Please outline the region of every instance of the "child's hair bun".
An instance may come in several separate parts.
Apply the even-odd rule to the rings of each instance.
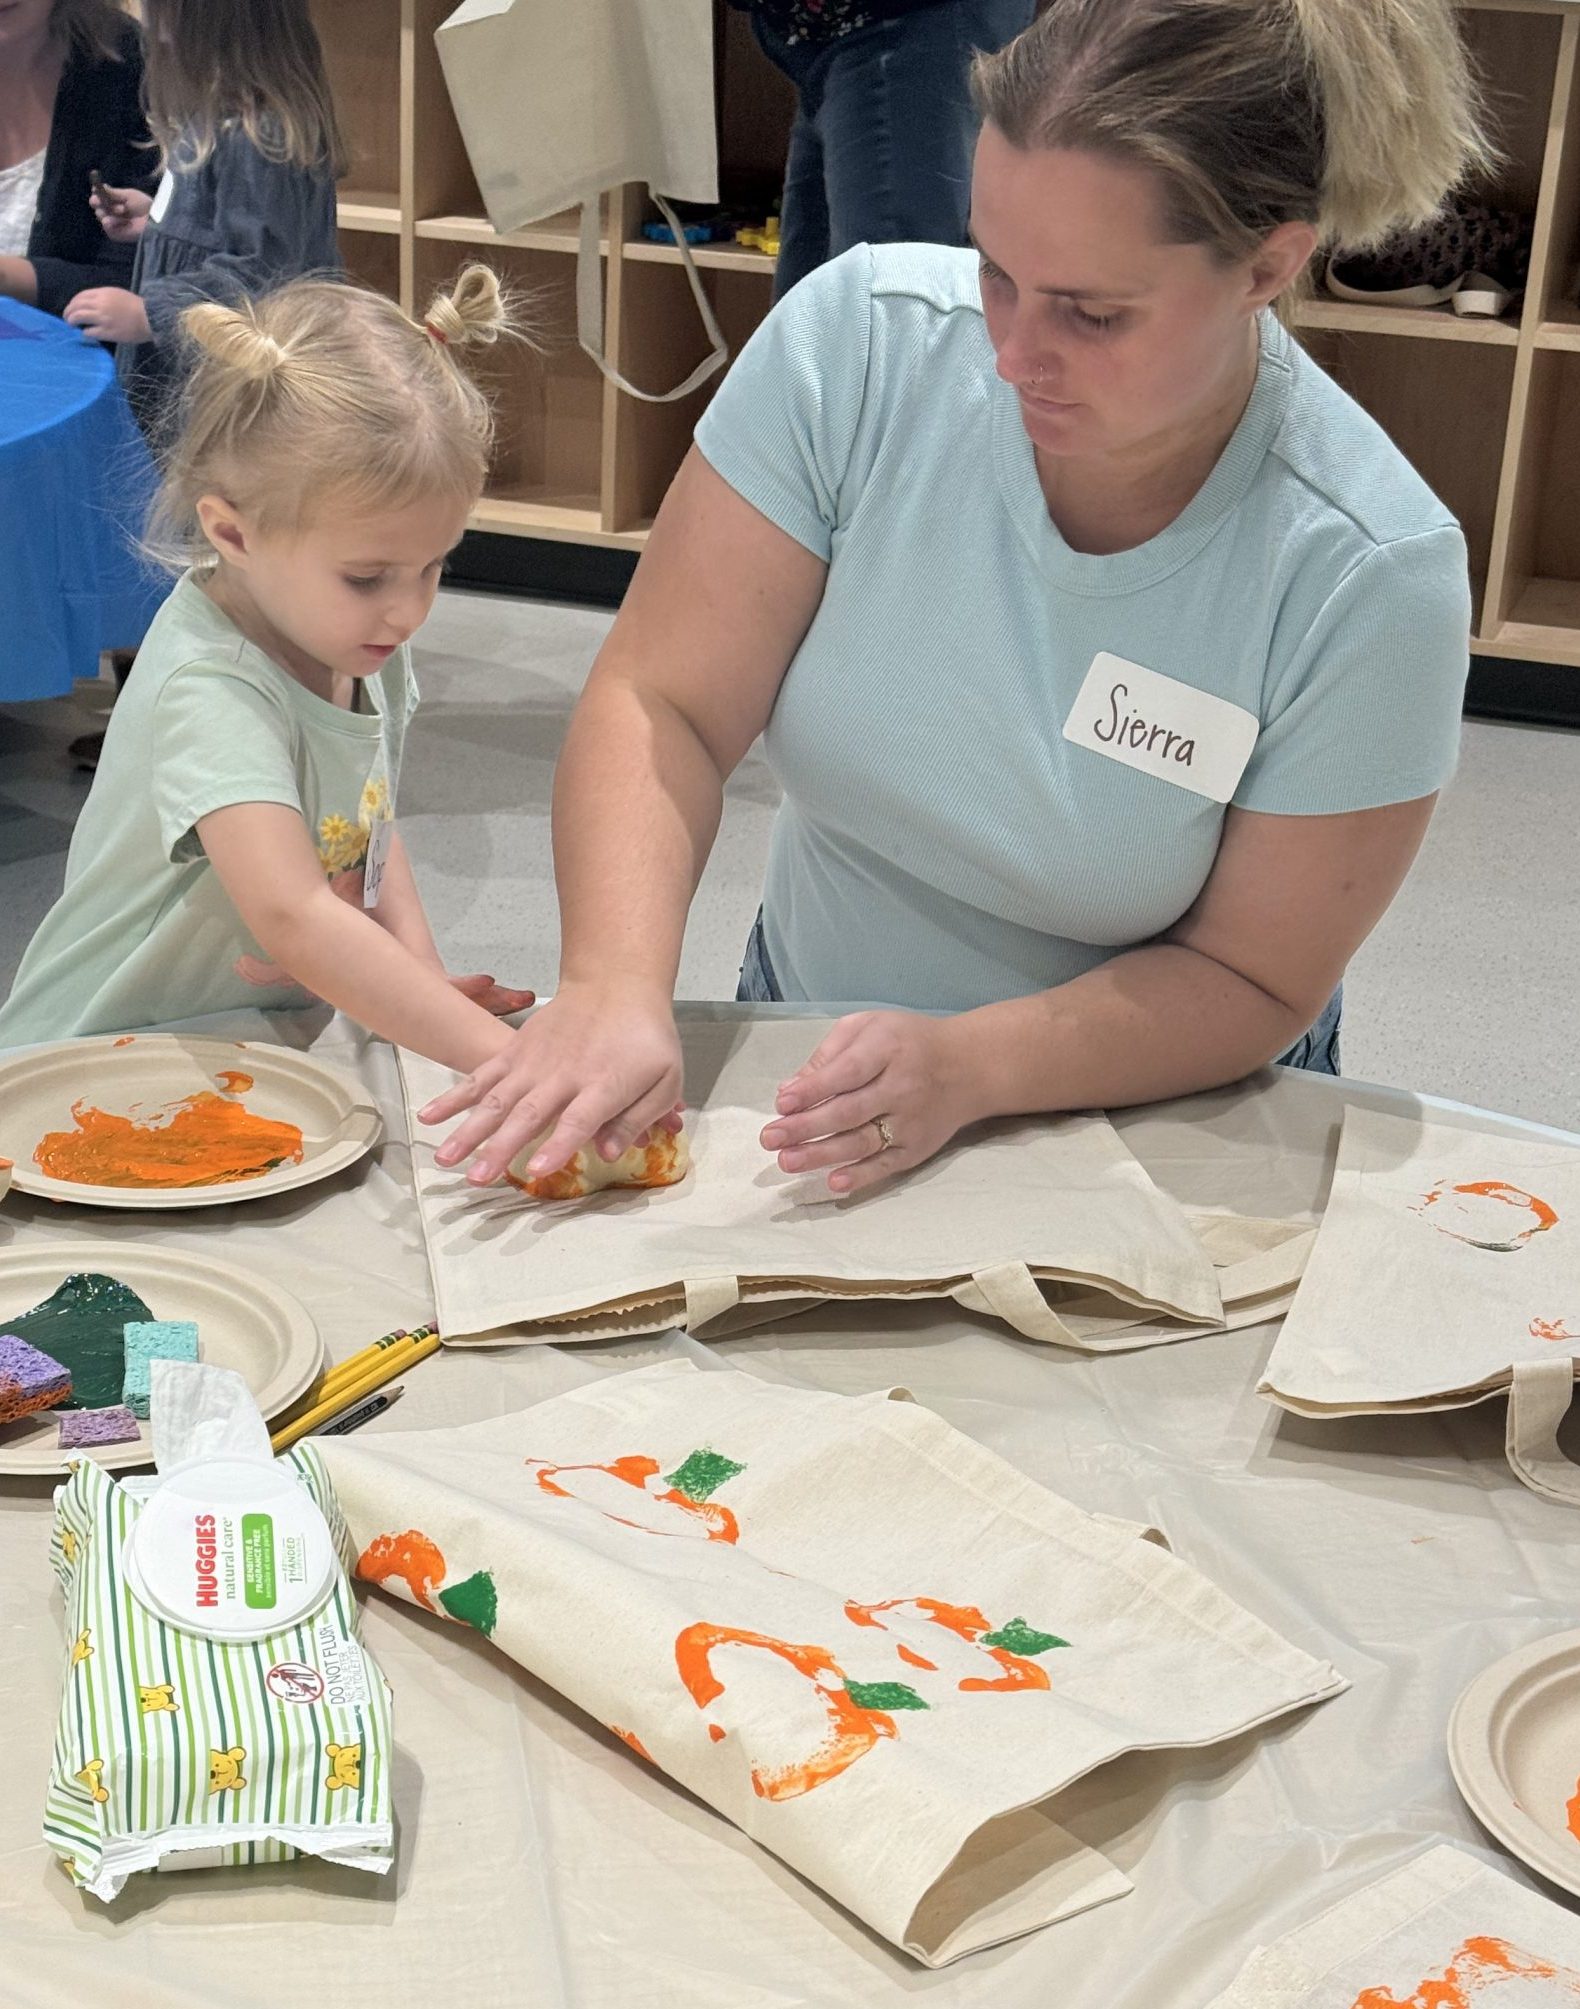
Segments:
[[[423,318],[430,333],[449,346],[486,345],[513,331],[514,318],[495,272],[486,265],[477,262],[464,268],[449,291],[435,293]]]
[[[248,303],[239,309],[205,301],[186,310],[182,317],[183,330],[200,351],[244,380],[260,384],[267,382],[287,359],[288,351],[278,340],[259,325]]]

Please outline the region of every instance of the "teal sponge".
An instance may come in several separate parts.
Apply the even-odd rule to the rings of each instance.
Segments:
[[[198,1328],[192,1321],[128,1321],[124,1330],[126,1362],[123,1401],[138,1417],[146,1419],[149,1413],[151,1363],[158,1358],[194,1362],[198,1359]]]

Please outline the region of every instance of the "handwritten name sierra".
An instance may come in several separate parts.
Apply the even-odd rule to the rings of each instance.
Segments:
[[[1172,759],[1178,764],[1192,766],[1196,747],[1195,739],[1178,734],[1161,723],[1150,723],[1139,713],[1128,709],[1129,690],[1125,683],[1114,683],[1109,694],[1109,716],[1106,722],[1100,717],[1093,722],[1094,736],[1105,743],[1144,749],[1151,753],[1162,739],[1160,759]]]

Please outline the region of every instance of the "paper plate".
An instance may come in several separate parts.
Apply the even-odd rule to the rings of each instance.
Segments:
[[[15,1190],[67,1203],[141,1210],[227,1205],[305,1186],[343,1170],[372,1148],[382,1135],[382,1117],[361,1087],[309,1055],[273,1045],[156,1034],[81,1039],[38,1048],[0,1063],[0,1157],[13,1160]],[[176,1188],[88,1184],[48,1175],[35,1163],[35,1152],[45,1135],[74,1130],[73,1104],[84,1103],[113,1116],[152,1115],[200,1092],[228,1093],[240,1086],[237,1077],[250,1078],[238,1097],[252,1115],[292,1124],[302,1132],[302,1158],[240,1180]]]
[[[1468,1686],[1457,1703],[1448,1728],[1448,1756],[1459,1790],[1484,1826],[1525,1864],[1570,1893],[1580,1895],[1580,1739],[1580,1630],[1542,1640],[1497,1662]]]
[[[309,1387],[321,1370],[323,1351],[316,1325],[300,1301],[254,1272],[220,1261],[123,1241],[58,1243],[44,1248],[0,1250],[0,1325],[49,1297],[69,1274],[85,1271],[107,1274],[132,1287],[159,1320],[189,1319],[198,1325],[200,1359],[209,1364],[234,1369],[245,1378],[266,1420],[282,1413]],[[70,1459],[91,1456],[112,1471],[153,1462],[149,1424],[143,1422],[139,1441],[69,1452],[57,1448],[57,1412],[46,1412],[0,1427],[0,1477],[60,1474]]]

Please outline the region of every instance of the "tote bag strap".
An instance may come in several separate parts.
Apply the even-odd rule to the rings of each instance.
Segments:
[[[1580,1467],[1568,1459],[1558,1447],[1557,1436],[1574,1394],[1574,1360],[1567,1355],[1544,1360],[1519,1362],[1514,1368],[1506,1425],[1506,1453],[1510,1466],[1524,1485],[1546,1498],[1565,1504],[1580,1505]]]
[[[729,351],[703,286],[683,228],[669,204],[655,193],[654,200],[673,232],[694,301],[712,350],[681,383],[668,391],[654,392],[640,389],[618,372],[607,360],[604,345],[604,299],[602,259],[599,244],[601,224],[599,199],[582,204],[576,286],[579,344],[609,381],[631,396],[650,403],[671,402],[687,396],[724,365]]]
[[[995,1317],[1024,1337],[1079,1349],[1080,1343],[1064,1322],[1056,1316],[1026,1263],[1010,1262],[978,1271],[968,1280],[956,1285],[950,1295],[962,1308]]]

